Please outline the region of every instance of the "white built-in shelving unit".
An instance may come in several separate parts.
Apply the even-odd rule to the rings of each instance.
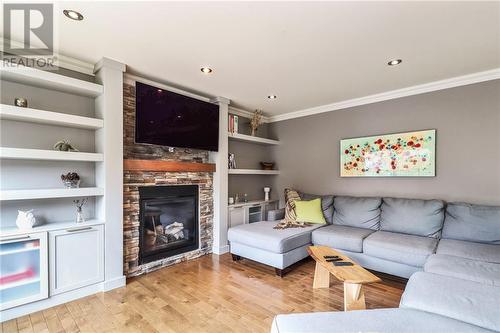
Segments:
[[[54,107],[43,107],[35,97],[30,103],[30,109],[0,103],[0,120],[31,124],[15,124],[30,131],[28,138],[33,141],[22,140],[16,141],[16,137],[9,137],[11,145],[5,144],[0,147],[0,161],[8,160],[9,171],[17,176],[17,172],[31,173],[29,179],[42,175],[67,172],[67,168],[71,168],[83,163],[82,168],[86,171],[80,188],[55,187],[53,179],[47,182],[53,185],[43,189],[44,178],[37,184],[26,182],[8,185],[2,184],[0,191],[0,201],[12,210],[18,207],[31,207],[30,200],[35,200],[47,210],[53,209],[57,212],[50,215],[55,218],[29,229],[18,229],[11,217],[0,220],[0,244],[19,242],[19,246],[4,247],[0,255],[14,262],[15,255],[21,255],[25,252],[38,250],[39,276],[19,282],[31,285],[39,282],[41,292],[32,296],[7,302],[0,301],[0,321],[8,320],[55,305],[62,299],[66,301],[86,296],[99,291],[111,289],[125,285],[123,273],[123,182],[123,136],[122,129],[123,99],[123,74],[126,65],[105,58],[96,64],[94,82],[67,76],[54,72],[24,67],[10,67],[0,63],[0,80],[22,85],[24,90],[47,99],[43,94],[63,95],[66,102],[60,105],[56,100],[46,104]],[[46,137],[40,137],[40,142],[36,142],[38,135],[47,135],[48,129],[40,125],[50,125],[64,133],[64,139],[72,140],[72,132],[79,138],[95,143],[94,151],[55,152]],[[76,210],[72,202],[64,198],[80,198],[93,197],[88,203],[94,205],[94,214],[83,223],[75,223]],[[89,106],[94,110],[77,109],[87,116],[76,115],[77,110],[65,112],[73,99]],[[39,248],[22,248],[22,242],[27,240],[39,242]],[[6,284],[2,288],[16,290],[22,285]],[[67,203],[69,210],[59,209]],[[19,165],[19,172],[14,168]],[[40,145],[40,149],[32,148]],[[53,297],[61,297],[59,301]],[[3,103],[11,102],[4,99]]]

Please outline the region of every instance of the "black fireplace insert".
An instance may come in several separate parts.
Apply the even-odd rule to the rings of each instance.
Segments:
[[[179,254],[198,249],[199,245],[199,190],[197,185],[175,185],[173,186],[153,186],[139,187],[140,203],[140,211],[139,218],[140,222],[139,233],[139,239],[140,251],[139,256],[140,264],[146,263],[173,256]]]

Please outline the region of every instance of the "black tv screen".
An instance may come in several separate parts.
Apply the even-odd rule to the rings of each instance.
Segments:
[[[136,81],[136,113],[135,142],[174,147],[193,148],[214,151],[218,151],[219,123],[219,109],[218,105],[192,98],[142,83]]]

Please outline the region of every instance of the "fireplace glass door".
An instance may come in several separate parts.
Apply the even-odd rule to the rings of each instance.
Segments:
[[[140,196],[140,224],[141,262],[149,262],[192,250],[197,249],[198,245],[198,203],[197,186],[194,193],[189,193],[185,191],[181,191],[181,186],[160,186],[148,189],[148,193]],[[154,188],[158,190],[154,195]],[[166,188],[174,188],[169,190]]]

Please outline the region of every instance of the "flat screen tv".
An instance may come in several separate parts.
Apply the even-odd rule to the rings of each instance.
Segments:
[[[174,147],[178,147],[217,151],[218,147],[219,127],[219,109],[218,105],[192,98],[142,83],[136,81],[136,112],[135,139],[136,143],[142,143]]]

